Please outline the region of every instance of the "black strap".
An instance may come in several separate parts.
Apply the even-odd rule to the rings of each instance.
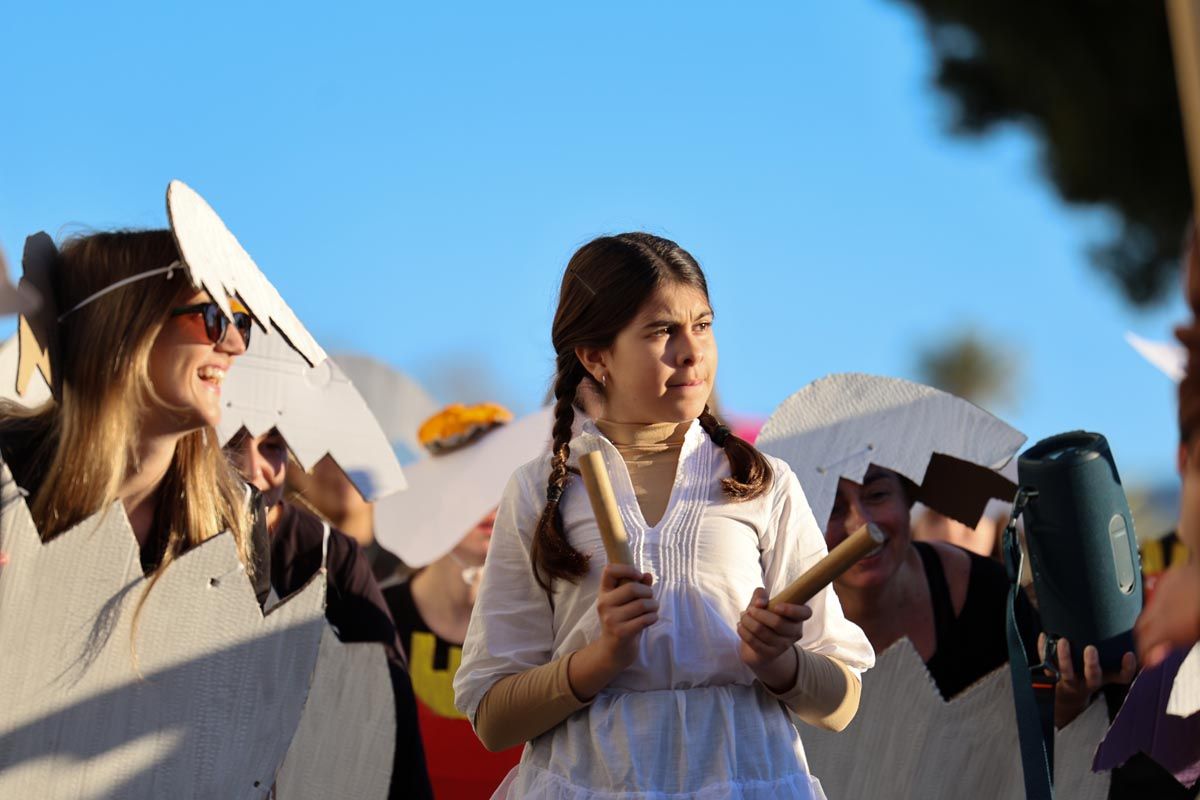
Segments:
[[[1015,522],[1024,504],[1023,489],[1018,495],[1010,523],[1004,532],[1003,547],[1010,585],[1006,610],[1006,624],[1009,658],[1026,796],[1026,800],[1053,800],[1053,749],[1054,737],[1053,714],[1053,689],[1039,697],[1034,688],[1030,664],[1017,622],[1016,606],[1024,560],[1024,554],[1017,538]]]

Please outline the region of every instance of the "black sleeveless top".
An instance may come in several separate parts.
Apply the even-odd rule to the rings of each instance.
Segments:
[[[934,619],[936,650],[926,665],[943,698],[950,699],[1008,661],[1005,612],[1009,584],[1005,568],[995,561],[965,550],[971,560],[967,593],[961,612],[956,616],[941,558],[931,544],[917,541],[914,545],[921,557],[929,587]],[[1031,603],[1023,591],[1018,595],[1017,612],[1018,623],[1029,652],[1036,646],[1038,626]]]

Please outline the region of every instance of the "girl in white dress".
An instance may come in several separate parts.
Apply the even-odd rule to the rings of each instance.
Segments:
[[[806,606],[767,603],[767,599],[825,555],[826,546],[795,476],[782,461],[764,456],[717,421],[707,407],[716,374],[717,354],[706,282],[696,261],[674,242],[638,232],[593,240],[574,255],[563,278],[552,334],[557,357],[553,452],[518,469],[504,492],[478,597],[454,685],[457,704],[490,750],[528,741],[522,758],[495,796],[562,800],[654,798],[823,798],[819,783],[807,770],[802,743],[787,709],[808,723],[839,731],[857,710],[861,672],[873,665],[874,654],[863,632],[845,618],[833,590],[823,590]],[[635,567],[607,564],[595,520],[574,468],[580,453],[602,451],[630,540]],[[571,438],[577,399],[596,417]]]

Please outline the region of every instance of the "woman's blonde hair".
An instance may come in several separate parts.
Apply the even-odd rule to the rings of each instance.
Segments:
[[[130,282],[71,313],[60,323],[53,367],[61,396],[32,411],[7,403],[0,410],[0,437],[12,434],[30,439],[28,471],[39,477],[31,487],[31,514],[44,541],[49,540],[116,502],[119,484],[131,470],[138,469],[135,447],[144,415],[153,408],[173,410],[155,391],[149,373],[150,350],[173,309],[195,291],[182,270]],[[223,453],[215,430],[207,427],[182,436],[160,487],[156,511],[160,556],[147,592],[175,557],[226,529],[232,532],[240,559],[248,572],[252,572],[251,529],[245,485]],[[178,261],[179,253],[170,230],[103,232],[69,238],[62,247],[53,289],[58,310],[72,309],[82,300],[120,280]]]

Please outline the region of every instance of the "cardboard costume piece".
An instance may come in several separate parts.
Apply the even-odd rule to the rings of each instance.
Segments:
[[[1131,332],[1127,332],[1125,338],[1128,344],[1149,363],[1177,384],[1182,380],[1186,372],[1187,356],[1187,349],[1177,342],[1165,341],[1155,341],[1143,338]]]
[[[404,467],[427,454],[416,435],[421,423],[437,412],[442,407],[417,381],[399,370],[365,355],[341,352],[336,355],[337,363],[362,396]]]
[[[863,675],[861,702],[856,717],[841,734],[804,726],[802,734],[810,768],[830,798],[901,797],[954,800],[968,796],[976,800],[1018,800],[1025,796],[1009,667],[997,669],[948,702],[941,698],[919,655],[907,639],[903,639],[878,656],[875,667]],[[1060,800],[1091,800],[1108,796],[1109,775],[1091,773],[1091,757],[1108,723],[1104,702],[1094,702],[1076,720],[1055,735],[1055,793]]]
[[[309,365],[316,365],[325,360],[326,354],[300,322],[246,251],[203,198],[181,181],[173,180],[167,188],[167,214],[181,259],[177,264],[147,266],[147,272],[127,280],[148,278],[147,273],[161,272],[169,279],[184,274],[196,289],[206,291],[230,320],[234,317],[229,298],[237,295],[263,333],[279,332]],[[78,309],[60,309],[55,306],[53,288],[57,280],[58,254],[53,242],[46,233],[38,233],[26,240],[21,287],[31,285],[43,300],[36,312],[23,314],[19,322],[20,358],[16,394],[23,395],[35,367],[49,385],[54,388],[54,376],[49,373],[55,357],[58,324],[62,318]],[[5,387],[2,393],[7,397],[12,390]]]
[[[137,543],[119,502],[44,544],[7,466],[0,464],[0,549],[10,556],[0,572],[0,653],[0,681],[6,697],[0,705],[0,796],[49,798],[108,797],[202,797],[265,798],[302,717],[325,623],[323,616],[324,581],[319,578],[263,616],[229,534],[215,536],[173,561],[144,600],[137,630],[135,667],[131,637],[133,616],[146,588]]]
[[[253,337],[247,352],[238,358],[222,386],[222,418],[217,430],[223,446],[244,427],[255,437],[276,427],[301,465],[308,471],[328,453],[367,501],[372,502],[405,488],[406,481],[392,447],[365,402],[335,362],[327,357],[314,368],[279,336]]]
[[[454,548],[480,520],[499,504],[504,489],[516,468],[549,451],[552,423],[552,406],[498,427],[483,435],[479,440],[447,454],[427,457],[406,468],[409,490],[385,499],[375,506],[375,533],[380,545],[393,552],[409,566],[420,567],[436,561]]]
[[[854,373],[841,373],[817,380],[795,393],[776,408],[762,428],[756,444],[761,451],[781,458],[793,468],[822,531],[827,526],[841,477],[860,484],[871,463],[904,475],[919,487],[916,500],[971,527],[977,525],[990,499],[1012,500],[1017,486],[999,472],[1024,444],[1025,435],[971,403],[944,392],[904,380]]]
[[[303,717],[276,779],[277,796],[282,800],[324,800],[329,797],[344,800],[382,800],[388,796],[392,772],[397,726],[394,696],[386,653],[382,645],[375,643],[342,643],[327,626],[320,640],[320,654]]]
[[[40,306],[41,300],[40,295],[31,285],[19,286],[12,283],[5,254],[0,250],[0,315],[23,314],[32,313]]]

